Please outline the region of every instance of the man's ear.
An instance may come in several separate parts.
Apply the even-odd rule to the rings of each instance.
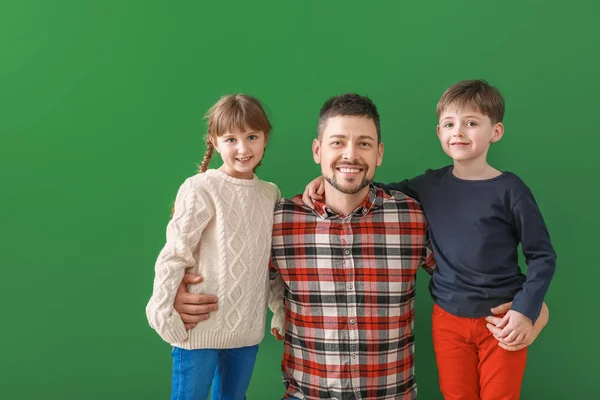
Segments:
[[[383,143],[379,143],[378,147],[377,166],[381,166],[384,152],[384,145]]]
[[[312,144],[312,148],[313,158],[316,164],[320,164],[320,157],[321,143],[320,139],[314,139]]]

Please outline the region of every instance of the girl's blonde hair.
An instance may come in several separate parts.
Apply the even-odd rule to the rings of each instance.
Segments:
[[[199,172],[204,173],[208,168],[214,149],[213,141],[217,136],[236,131],[244,131],[247,129],[264,132],[267,140],[272,128],[272,127],[260,101],[254,97],[244,94],[239,94],[235,95],[227,95],[220,98],[220,100],[209,109],[205,116],[207,121],[206,150],[203,161],[199,167]]]

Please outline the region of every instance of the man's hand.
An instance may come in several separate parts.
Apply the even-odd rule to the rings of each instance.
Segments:
[[[529,333],[519,341],[508,342],[500,337],[504,328],[498,326],[503,320],[503,318],[492,316],[486,317],[487,327],[499,342],[499,346],[508,351],[518,351],[532,344],[547,324],[549,317],[549,310],[546,304],[544,302],[539,316]],[[509,302],[496,307],[491,310],[493,314],[501,314],[508,313],[513,302]]]
[[[307,185],[303,194],[302,200],[306,205],[312,209],[314,209],[314,204],[313,200],[322,200],[324,192],[324,178],[321,176],[316,178]]]
[[[179,314],[184,323],[186,330],[196,327],[197,323],[208,319],[210,312],[217,310],[218,306],[218,298],[212,295],[198,294],[190,294],[187,290],[187,285],[202,282],[202,277],[195,274],[187,273],[184,277],[177,291],[174,303],[174,308]]]

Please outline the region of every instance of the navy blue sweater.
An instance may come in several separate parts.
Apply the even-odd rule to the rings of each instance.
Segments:
[[[490,308],[512,300],[512,309],[525,315],[535,322],[540,312],[544,298],[555,270],[556,258],[544,220],[529,188],[514,174],[506,172],[495,178],[487,180],[462,180],[453,175],[451,165],[437,170],[429,170],[424,174],[413,179],[387,185],[379,185],[387,189],[399,190],[416,199],[421,203],[430,225],[431,240],[437,266],[430,283],[430,292],[435,302],[445,310],[457,316],[474,318],[490,315]],[[518,249],[519,241],[528,266],[527,277],[522,273],[518,263]]]

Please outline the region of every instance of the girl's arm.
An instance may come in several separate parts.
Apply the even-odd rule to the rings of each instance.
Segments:
[[[187,269],[196,265],[197,261],[194,256],[202,233],[204,229],[213,216],[213,212],[195,186],[191,177],[180,187],[175,203],[173,216],[167,227],[167,238],[166,243],[159,255],[155,265],[155,276],[152,296],[146,308],[147,317],[150,324],[164,340],[170,343],[179,343],[187,338],[187,332],[180,316],[174,309],[173,305],[177,290]]]

